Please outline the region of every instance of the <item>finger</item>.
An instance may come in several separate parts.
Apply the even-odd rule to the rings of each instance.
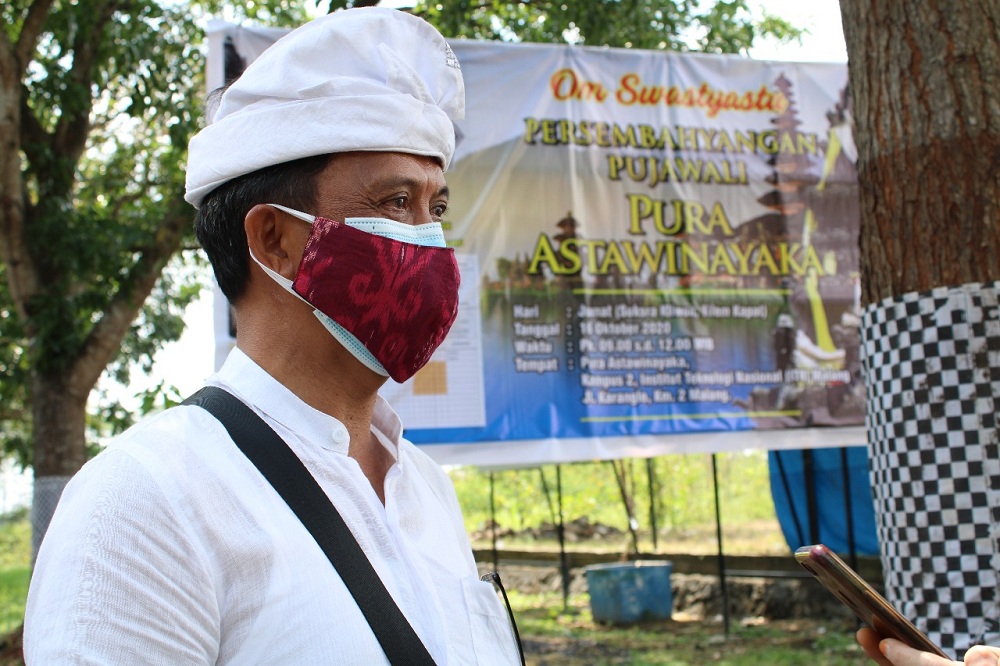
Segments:
[[[975,646],[966,653],[964,661],[965,666],[996,666],[1000,665],[1000,648],[984,646]]]
[[[955,662],[928,652],[924,652],[916,650],[895,639],[884,639],[880,645],[881,650],[892,666],[956,666],[962,666],[960,662]],[[995,663],[990,666],[997,666]]]
[[[856,634],[856,638],[866,654],[870,658],[881,666],[893,666],[880,651],[879,644],[881,640],[881,636],[871,628],[863,627]]]

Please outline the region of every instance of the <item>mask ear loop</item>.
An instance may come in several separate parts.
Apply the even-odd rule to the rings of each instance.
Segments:
[[[278,209],[310,224],[313,224],[315,220],[315,216],[309,215],[300,211],[282,205],[271,203],[266,204],[267,205]]]

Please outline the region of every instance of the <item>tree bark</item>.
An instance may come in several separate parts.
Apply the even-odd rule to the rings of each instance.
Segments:
[[[1000,4],[994,0],[914,0],[840,0],[849,60],[850,84],[854,105],[861,211],[860,257],[864,302],[940,287],[1000,279],[1000,70]]]
[[[64,487],[71,477],[86,461],[85,425],[88,390],[82,392],[69,388],[63,375],[45,376],[33,371],[31,379],[31,404],[34,447],[34,478],[31,517],[32,529],[32,558],[33,562]]]
[[[90,388],[83,392],[71,390],[63,376],[44,376],[34,373],[32,377],[32,410],[34,449],[34,473],[36,477],[57,476],[70,476],[80,469],[86,459],[85,430],[86,404]]]
[[[20,138],[21,120],[21,69],[16,56],[5,39],[0,39],[0,260],[4,263],[9,290],[18,315],[23,319],[26,315],[24,304],[37,289],[33,267],[24,239],[25,203],[22,191]]]

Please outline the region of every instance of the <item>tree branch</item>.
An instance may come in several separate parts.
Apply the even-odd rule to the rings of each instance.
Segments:
[[[17,127],[0,121],[0,141],[12,147],[7,158],[0,166],[3,182],[3,195],[0,207],[0,258],[6,265],[9,288],[12,300],[19,317],[27,325],[30,320],[27,309],[28,303],[40,290],[38,268],[34,261],[27,243],[27,231],[33,210],[26,192],[20,156],[21,150],[26,155],[29,171],[39,167],[44,147],[48,145],[51,139],[32,112],[27,102],[27,90],[18,78],[10,90],[6,88],[0,91],[0,99],[18,106],[17,112],[5,116],[16,120]]]
[[[54,0],[35,0],[29,8],[13,51],[14,56],[19,64],[22,73],[29,63],[36,48],[38,39]]]
[[[0,260],[4,263],[10,296],[16,312],[22,321],[27,321],[27,302],[38,290],[38,275],[29,251],[25,229],[26,217],[29,213],[21,168],[22,94],[21,71],[14,55],[8,51],[0,51]]]
[[[36,146],[45,146],[50,142],[51,138],[33,113],[27,101],[28,97],[27,89],[22,84],[20,88],[21,92],[20,104],[21,108],[20,115],[20,145],[31,163],[37,166],[41,154]]]
[[[79,355],[70,372],[69,387],[76,394],[85,395],[93,388],[103,371],[119,351],[119,345],[159,277],[163,268],[179,247],[193,219],[193,212],[188,204],[178,194],[160,224],[153,242],[143,250],[140,257],[83,344]]]
[[[96,16],[90,26],[89,32],[79,31],[72,46],[73,62],[69,78],[86,93],[89,99],[95,59],[106,24],[110,21],[118,7],[118,2],[113,0],[99,7],[95,12]],[[72,113],[63,113],[54,131],[54,148],[58,154],[68,157],[75,167],[85,148],[90,129],[90,114],[92,110],[92,104],[81,105]]]

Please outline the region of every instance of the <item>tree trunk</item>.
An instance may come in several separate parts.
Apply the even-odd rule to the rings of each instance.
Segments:
[[[959,658],[972,643],[1000,639],[1000,450],[996,416],[1000,400],[1000,128],[1000,4],[994,0],[938,2],[929,0],[841,0],[854,114],[861,213],[860,250],[864,312],[862,355],[868,398],[868,434],[873,494],[888,598],[946,651]]]
[[[43,375],[35,373],[32,378],[32,404],[34,447],[34,482],[32,508],[31,512],[33,559],[36,554],[63,489],[73,474],[80,469],[86,460],[85,428],[87,392],[80,393],[69,388],[64,377]]]
[[[841,0],[854,109],[862,219],[860,256],[865,303],[917,291],[1000,279],[1000,21],[1000,3],[975,0],[954,0],[950,2]]]

